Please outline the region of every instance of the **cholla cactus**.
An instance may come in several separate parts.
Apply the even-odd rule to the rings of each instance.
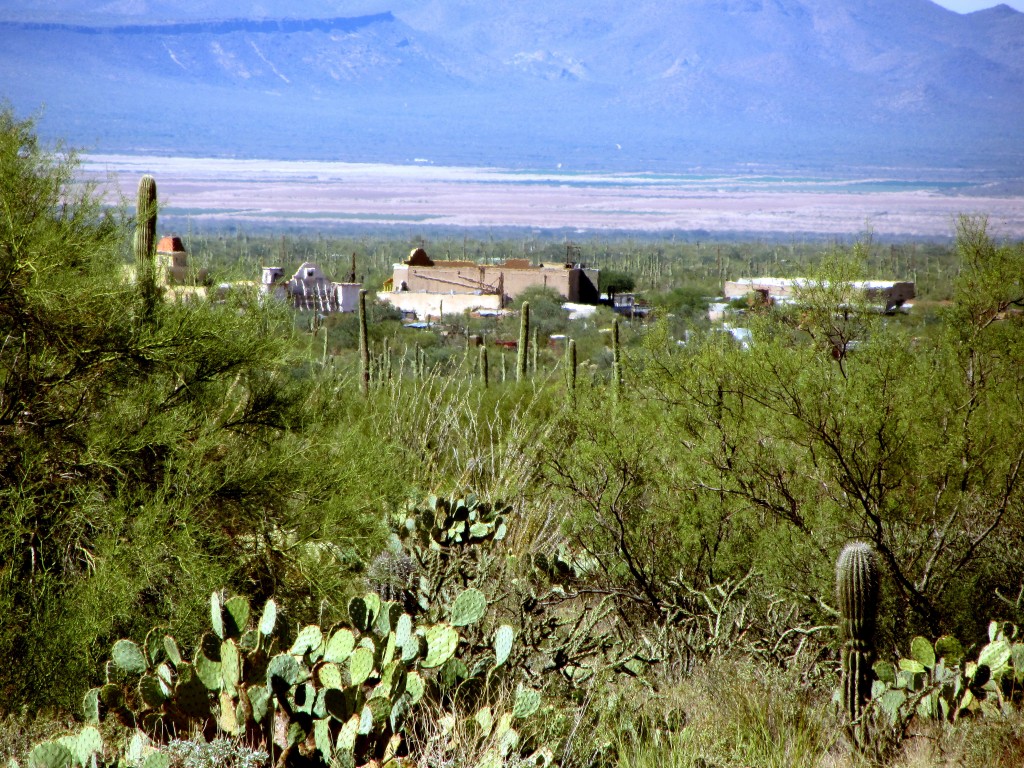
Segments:
[[[863,542],[852,542],[843,549],[836,564],[836,596],[842,618],[843,648],[843,700],[851,723],[859,721],[871,692],[872,668],[876,652],[874,641],[878,604],[879,580],[877,558],[871,546]]]

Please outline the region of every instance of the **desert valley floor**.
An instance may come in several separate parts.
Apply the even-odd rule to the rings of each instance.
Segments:
[[[130,201],[139,175],[152,172],[158,180],[163,217],[187,218],[201,226],[229,225],[288,226],[304,224],[320,228],[363,224],[462,227],[510,227],[536,229],[566,229],[594,234],[605,232],[693,232],[777,235],[807,233],[834,236],[871,232],[878,236],[940,238],[952,236],[958,214],[983,214],[989,217],[989,231],[997,237],[1024,238],[1024,195],[1003,185],[940,180],[906,181],[894,173],[836,180],[761,172],[726,174],[609,174],[435,166],[426,162],[398,165],[164,157],[133,155],[85,155],[81,169],[100,184],[111,202],[123,196]]]

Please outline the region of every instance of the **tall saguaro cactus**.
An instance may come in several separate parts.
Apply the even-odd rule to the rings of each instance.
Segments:
[[[879,584],[879,573],[877,557],[872,547],[865,542],[851,542],[842,551],[836,563],[836,592],[838,607],[842,617],[843,653],[843,699],[851,723],[856,725],[870,696],[872,679],[872,667],[876,652],[874,637],[877,619]]]
[[[156,265],[155,260],[157,216],[157,189],[154,177],[148,174],[141,177],[138,188],[136,219],[137,223],[134,238],[134,250],[137,280],[143,301],[143,314],[147,321],[151,319],[155,310],[157,295]]]
[[[364,396],[369,394],[370,368],[368,333],[366,310],[366,297],[367,291],[361,288],[358,295],[359,333],[359,348],[361,368],[361,385]]]
[[[517,357],[516,380],[519,382],[525,379],[527,372],[527,366],[529,347],[530,315],[530,306],[528,301],[524,301],[521,307],[521,324],[517,352]]]

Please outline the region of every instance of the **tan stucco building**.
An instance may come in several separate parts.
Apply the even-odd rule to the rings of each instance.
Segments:
[[[498,309],[508,300],[515,298],[530,287],[547,287],[559,293],[566,301],[585,304],[598,302],[599,271],[574,264],[542,264],[536,267],[527,259],[508,259],[499,264],[480,264],[470,261],[433,261],[421,247],[412,251],[408,260],[394,266],[390,292],[381,293],[380,297],[399,306],[405,303],[401,294],[430,294],[432,298],[446,295],[452,297],[443,304],[447,311],[460,311],[475,303],[470,297],[479,297],[481,307],[493,308],[496,302]]]

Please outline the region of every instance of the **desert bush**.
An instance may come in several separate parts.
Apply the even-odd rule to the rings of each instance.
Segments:
[[[367,453],[338,427],[347,398],[318,379],[297,377],[287,348],[289,316],[240,292],[221,304],[159,302],[151,309],[120,267],[131,237],[123,218],[103,207],[91,186],[74,183],[74,155],[57,155],[37,143],[32,125],[0,112],[0,184],[6,213],[0,226],[0,533],[3,621],[0,650],[20,663],[3,667],[0,683],[6,701],[77,708],[80,687],[94,677],[96,652],[114,636],[137,633],[158,620],[195,628],[207,593],[218,584],[230,584],[253,595],[288,594],[318,603],[322,596],[304,573],[322,556],[309,543],[319,540],[356,551],[383,533],[370,511],[387,487],[375,482],[372,503],[365,500]],[[355,447],[351,463],[339,454]],[[387,454],[371,462],[376,472]]]

